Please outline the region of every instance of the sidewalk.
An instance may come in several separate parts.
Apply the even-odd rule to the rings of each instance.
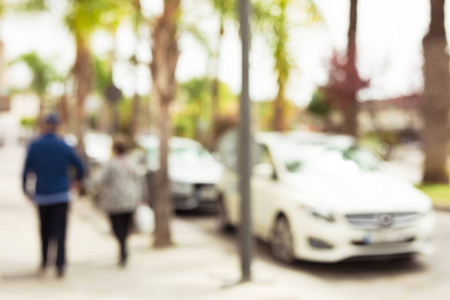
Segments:
[[[109,231],[109,225],[103,216],[86,200],[75,201],[71,208],[68,238],[68,266],[66,277],[61,280],[55,279],[54,269],[49,269],[46,275],[40,278],[33,275],[39,264],[39,243],[35,208],[22,197],[20,190],[20,170],[23,151],[17,148],[2,148],[0,152],[0,190],[2,194],[0,201],[0,299],[59,299],[233,299],[341,299],[333,294],[332,287],[307,274],[287,270],[282,266],[256,261],[253,266],[254,281],[234,286],[229,285],[239,279],[239,264],[236,245],[229,245],[185,220],[175,219],[172,224],[173,239],[176,245],[167,249],[153,249],[150,235],[133,235],[130,240],[130,259],[128,267],[124,269],[117,268],[117,246]]]

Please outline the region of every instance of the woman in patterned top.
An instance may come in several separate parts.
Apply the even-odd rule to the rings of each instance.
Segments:
[[[124,266],[126,265],[128,255],[127,248],[127,239],[132,219],[133,214],[140,202],[144,200],[144,186],[142,178],[138,173],[137,166],[126,158],[127,146],[127,139],[123,136],[118,136],[114,138],[112,150],[113,153],[112,157],[100,172],[98,180],[99,188],[99,205],[105,212],[109,214],[113,231],[119,243],[120,251],[119,265]]]

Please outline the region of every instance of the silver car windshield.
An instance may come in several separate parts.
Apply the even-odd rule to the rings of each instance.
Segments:
[[[381,161],[372,153],[368,150],[354,146],[345,148],[339,148],[324,144],[305,144],[285,143],[281,149],[281,156],[284,164],[288,172],[292,173],[296,173],[335,174],[339,174],[352,173],[360,171],[372,172],[380,170],[381,166]]]
[[[170,159],[176,161],[188,163],[198,163],[208,161],[214,161],[213,156],[206,150],[202,147],[171,147]]]

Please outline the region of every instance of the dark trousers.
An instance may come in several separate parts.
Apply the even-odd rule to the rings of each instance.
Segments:
[[[129,231],[131,223],[132,217],[132,212],[124,213],[110,214],[110,218],[113,230],[115,235],[119,242],[120,250],[120,260],[123,261],[127,258],[127,250],[126,241]]]
[[[42,250],[42,267],[46,267],[47,262],[49,242],[55,242],[57,245],[57,251],[56,266],[61,269],[65,264],[65,246],[67,222],[68,202],[59,204],[44,206],[39,206],[40,229]]]

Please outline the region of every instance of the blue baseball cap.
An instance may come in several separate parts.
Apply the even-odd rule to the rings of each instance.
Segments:
[[[44,123],[46,124],[53,125],[58,125],[60,123],[60,119],[58,115],[55,113],[51,113],[47,115],[46,115],[44,119]]]

